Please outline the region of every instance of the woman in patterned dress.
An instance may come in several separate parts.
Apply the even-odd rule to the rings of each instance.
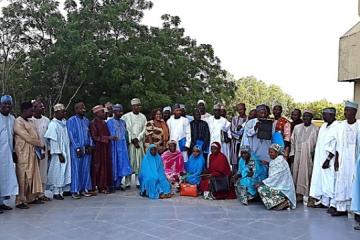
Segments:
[[[154,109],[151,114],[151,120],[147,122],[146,126],[145,139],[145,149],[147,149],[148,148],[150,144],[155,144],[158,150],[160,155],[166,150],[167,143],[169,139],[169,130],[167,125],[163,119],[162,118],[162,111],[159,109]]]

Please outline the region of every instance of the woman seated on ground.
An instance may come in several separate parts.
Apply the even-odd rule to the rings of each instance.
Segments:
[[[145,156],[142,162],[139,175],[140,185],[140,195],[145,197],[146,196],[151,199],[166,198],[171,198],[171,186],[165,175],[164,170],[163,164],[155,144],[151,144],[148,148]]]
[[[211,154],[209,160],[209,167],[204,173],[200,183],[200,191],[203,192],[204,199],[212,200],[213,199],[221,200],[222,199],[236,199],[236,196],[234,186],[230,184],[231,172],[230,168],[229,163],[226,157],[221,151],[221,146],[219,142],[215,142],[211,144]],[[216,189],[222,188],[222,191],[217,191]],[[227,187],[224,187],[226,182],[227,178]]]
[[[188,183],[194,185],[200,185],[201,175],[205,167],[205,160],[200,146],[196,145],[193,148],[192,154],[189,158],[189,159],[185,164],[186,175],[185,180]]]
[[[167,178],[174,187],[175,189],[178,188],[180,180],[180,176],[184,173],[184,160],[182,154],[179,150],[176,149],[177,143],[176,141],[172,140],[168,142],[168,150],[163,153],[161,157],[162,159],[165,171],[165,174]]]
[[[236,182],[236,193],[238,198],[244,205],[248,205],[248,201],[257,198],[257,193],[255,185],[258,184],[267,177],[267,167],[263,165],[259,159],[255,155],[251,153],[249,146],[241,146],[240,151],[241,153],[241,157],[239,161],[239,166],[238,173],[235,177],[235,179],[238,178]]]
[[[262,181],[262,184],[257,186],[258,193],[263,202],[265,206],[268,210],[272,209],[279,210],[287,209],[290,207],[294,210],[296,207],[296,197],[294,184],[290,170],[287,162],[281,154],[281,149],[280,145],[276,144],[272,144],[269,149],[269,155],[271,159],[269,166],[269,177]]]

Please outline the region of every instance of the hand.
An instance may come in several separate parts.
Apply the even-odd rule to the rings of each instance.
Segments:
[[[326,159],[323,164],[322,167],[322,169],[328,169],[330,166],[330,159]]]
[[[261,123],[259,122],[258,121],[254,127],[254,129],[256,132],[259,127]]]
[[[15,164],[19,161],[18,160],[17,156],[15,152],[14,151],[12,155],[13,157],[13,161]]]
[[[238,125],[236,130],[239,131],[242,129],[242,125]]]
[[[58,154],[59,159],[60,163],[65,163],[65,159],[63,155],[64,154]]]
[[[257,189],[263,184],[259,183],[256,183],[255,186],[256,190]]]
[[[41,157],[40,155],[41,160],[44,160],[45,158],[45,153],[41,153]]]
[[[247,175],[248,177],[252,177],[254,174],[253,170],[250,170],[248,174]]]
[[[85,146],[85,154],[90,154],[92,150],[91,151],[91,146]]]
[[[261,160],[262,164],[265,165],[269,165],[269,162],[265,160]]]
[[[83,150],[81,148],[77,148],[76,150],[76,154],[78,158],[81,158],[84,154]]]

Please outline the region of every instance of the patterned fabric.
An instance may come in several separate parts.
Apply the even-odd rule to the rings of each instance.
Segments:
[[[248,205],[248,201],[255,198],[256,196],[250,194],[248,191],[247,187],[243,186],[239,184],[237,184],[235,190],[236,190],[236,194],[239,201],[245,205]]]
[[[162,153],[166,148],[166,144],[168,140],[168,129],[165,123],[166,122],[161,122],[159,127],[155,124],[154,120],[152,120],[148,122],[147,121],[145,135],[146,136],[145,143],[145,148],[147,149],[150,144],[154,144],[156,145],[159,152]]]
[[[263,185],[258,188],[259,197],[260,196],[262,201],[267,209],[269,210],[273,208],[286,201],[288,201],[287,200],[284,194],[280,191],[269,187],[265,185]]]

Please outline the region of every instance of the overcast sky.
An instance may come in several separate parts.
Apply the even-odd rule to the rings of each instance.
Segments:
[[[339,37],[356,24],[359,19],[357,11],[357,0],[233,0],[151,0],[155,3],[153,9],[145,14],[144,22],[153,25],[161,25],[160,17],[164,12],[180,16],[186,34],[198,40],[198,42],[212,44],[216,54],[222,61],[222,66],[237,78],[253,75],[267,83],[275,83],[292,96],[298,101],[310,101],[325,98],[331,101],[336,102],[352,98],[353,83],[337,83],[338,57],[338,47]]]
[[[160,16],[165,13],[180,16],[187,35],[197,39],[199,43],[208,43],[213,45],[216,55],[222,60],[222,66],[237,78],[252,75],[268,83],[273,83],[278,85],[286,92],[293,96],[296,101],[311,101],[325,98],[334,102],[340,102],[345,99],[351,99],[353,94],[353,83],[337,83],[338,57],[338,47],[339,37],[359,21],[357,10],[357,0],[221,0],[152,0],[154,4],[153,9],[145,13],[144,23],[159,27],[161,23]],[[0,0],[0,7],[5,1]]]

